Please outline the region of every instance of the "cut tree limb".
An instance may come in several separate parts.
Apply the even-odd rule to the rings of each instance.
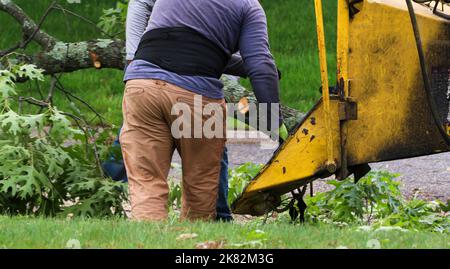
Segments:
[[[237,103],[244,97],[246,97],[249,103],[257,103],[256,97],[252,91],[244,87],[236,81],[223,76],[221,79],[224,85],[223,89],[225,98],[228,103]],[[303,118],[304,114],[294,109],[287,106],[281,104],[281,113],[284,119],[284,123],[289,130],[293,129]],[[257,128],[257,126],[253,126],[251,127]]]
[[[54,46],[48,50],[45,50],[36,54],[31,57],[31,61],[40,68],[44,69],[46,74],[66,73],[89,68],[111,68],[123,70],[125,66],[125,43],[123,40],[115,39],[95,39],[97,40],[84,41],[73,43],[56,42]]]

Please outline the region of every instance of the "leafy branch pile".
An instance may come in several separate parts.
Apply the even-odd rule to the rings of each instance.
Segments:
[[[317,193],[312,197],[309,196],[304,199],[308,206],[306,218],[309,223],[323,223],[334,224],[339,226],[354,225],[368,225],[375,227],[393,226],[410,230],[414,230],[440,232],[450,233],[450,224],[449,205],[438,200],[434,201],[426,201],[415,198],[408,200],[403,198],[399,189],[400,183],[393,179],[398,176],[385,172],[371,172],[355,184],[352,179],[347,179],[343,181],[330,180],[326,183],[335,187],[332,191]]]
[[[43,80],[42,70],[38,69],[32,65],[10,65],[9,69],[0,71],[0,214],[19,215],[25,214],[51,216],[72,214],[76,216],[94,216],[99,217],[115,215],[124,215],[122,203],[126,198],[124,185],[104,178],[98,164],[98,158],[96,148],[88,129],[79,123],[78,128],[73,128],[68,113],[61,112],[49,102],[27,98],[18,98],[14,81],[18,79]],[[23,101],[39,106],[39,112],[35,114],[23,114],[14,110],[13,107],[20,107]]]

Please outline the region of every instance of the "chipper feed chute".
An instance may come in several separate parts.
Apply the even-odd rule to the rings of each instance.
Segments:
[[[340,180],[352,174],[359,178],[369,171],[368,163],[433,154],[450,150],[448,142],[450,138],[449,118],[450,28],[448,1],[441,1],[435,9],[413,2],[414,13],[410,14],[405,0],[338,0],[337,85],[334,90],[324,91],[321,99],[296,127],[285,142],[275,153],[271,160],[251,182],[240,197],[232,205],[233,212],[239,214],[262,215],[280,206],[280,196],[303,186],[316,179],[334,175]],[[315,0],[322,79],[322,89],[328,89],[321,1]],[[412,26],[417,26],[416,36]],[[418,51],[423,50],[422,58]]]

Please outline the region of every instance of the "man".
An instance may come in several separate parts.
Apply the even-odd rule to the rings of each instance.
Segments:
[[[154,4],[157,0],[131,0],[129,4],[129,9],[127,15],[126,46],[126,56],[127,66],[134,58],[135,52],[147,26]],[[217,214],[216,219],[219,221],[224,221],[228,222],[233,220],[228,203],[228,156],[226,146],[221,162],[221,167],[219,181],[219,188],[216,208]],[[128,182],[125,166],[120,156],[111,155],[109,159],[102,164],[105,173],[113,179],[117,181]],[[243,62],[239,55],[233,55],[224,73],[234,74],[246,78],[247,76],[243,68]],[[120,147],[120,142],[118,136],[111,147]],[[230,78],[237,79],[237,77],[229,75]]]
[[[166,208],[168,189],[166,180],[173,151],[176,147],[181,156],[183,173],[183,194],[182,219],[214,219],[220,166],[225,144],[225,136],[205,137],[176,137],[172,128],[177,119],[172,112],[174,105],[182,102],[193,109],[197,96],[202,96],[201,108],[213,104],[225,110],[221,83],[219,77],[229,64],[232,54],[240,50],[243,58],[243,68],[249,75],[257,98],[260,103],[274,104],[279,102],[278,89],[278,73],[272,56],[269,49],[265,14],[257,0],[159,0],[155,5],[148,25],[132,61],[126,71],[125,79],[127,83],[123,102],[124,126],[121,135],[122,151],[129,178],[133,218],[140,220],[163,220],[167,218]],[[211,116],[199,115],[204,125],[209,119],[221,116],[215,114]],[[132,16],[138,21],[149,21],[147,16]],[[224,125],[225,114],[220,117]],[[281,125],[281,119],[277,119],[277,126]],[[143,32],[137,26],[134,31]],[[197,116],[194,108],[193,120]]]

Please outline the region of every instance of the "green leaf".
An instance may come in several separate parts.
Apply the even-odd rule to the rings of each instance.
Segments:
[[[20,116],[16,113],[11,110],[1,115],[0,116],[1,127],[5,130],[4,131],[14,135],[21,133],[21,129],[20,124],[21,126],[21,120]]]
[[[79,135],[83,134],[83,131],[76,129],[72,128],[72,125],[69,119],[59,111],[55,108],[54,107],[53,112],[49,118],[49,120],[52,124],[53,125],[50,132],[51,135],[57,142],[62,143],[66,142],[67,140],[71,140],[75,135]]]
[[[45,124],[45,118],[46,120],[45,114],[35,114],[37,115],[33,115],[21,116],[21,127],[28,130],[28,131],[32,131],[36,130],[40,133],[43,129]]]
[[[87,180],[80,182],[75,183],[72,185],[72,189],[76,192],[89,191],[93,191],[97,189],[99,184],[98,180],[88,179]]]
[[[43,194],[41,194],[41,189],[42,181],[46,180],[45,176],[35,170],[34,167],[28,167],[26,173],[23,178],[25,180],[25,184],[21,187],[19,191],[20,195],[19,196],[23,199],[37,195],[39,196]]]
[[[16,80],[16,77],[11,71],[7,70],[0,70],[0,79],[4,78],[5,79],[9,80],[11,82],[14,80]]]
[[[36,194],[41,194],[40,187],[40,181],[44,178],[31,166],[23,166],[25,167],[20,167],[14,170],[14,172],[7,177],[0,181],[1,191],[7,193],[9,192],[13,195],[19,194],[22,199],[26,199],[27,197],[31,197]]]
[[[37,66],[33,64],[26,64],[18,67],[14,70],[18,77],[24,78],[28,78],[32,80],[34,80],[43,81],[44,79],[43,73],[45,70],[37,68]]]
[[[15,90],[15,85],[11,78],[12,77],[6,77],[0,76],[0,92],[2,100],[5,100],[12,96],[18,95],[17,94],[17,92]]]
[[[65,212],[74,214],[76,216],[87,217],[91,217],[96,215],[95,208],[95,204],[98,202],[94,200],[96,199],[86,199],[66,209]]]

